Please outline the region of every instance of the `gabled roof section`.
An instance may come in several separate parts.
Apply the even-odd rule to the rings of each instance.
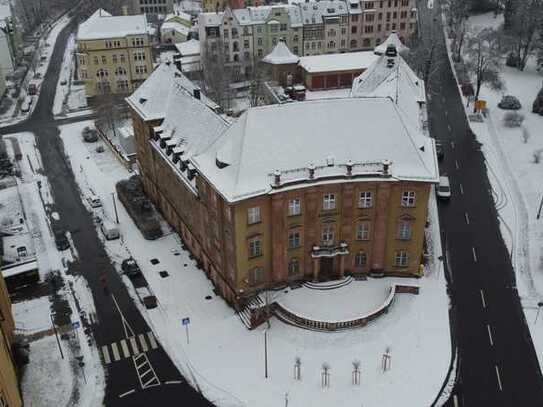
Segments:
[[[297,64],[301,58],[292,53],[284,41],[280,39],[271,52],[262,59],[263,62],[275,65],[286,64]]]
[[[409,51],[409,48],[403,44],[395,31],[393,31],[387,38],[386,40],[379,45],[374,49],[374,54],[381,55],[385,53],[388,46],[393,44],[396,48],[397,52],[401,53]]]
[[[94,40],[101,39],[120,38],[132,35],[140,35],[147,34],[149,30],[145,15],[117,16],[113,16],[103,9],[98,9],[84,22],[80,24],[77,36],[77,40]]]
[[[387,179],[391,181],[406,180],[435,183],[439,178],[434,142],[405,120],[393,101],[388,98],[342,98],[311,101],[251,108],[226,130],[209,148],[191,159],[201,175],[210,181],[228,201],[233,202],[264,194],[273,193],[273,173],[280,172],[282,182],[307,182],[309,168],[316,168],[316,178],[307,185],[329,182],[344,182],[351,179],[346,176],[346,166],[353,165],[353,175],[374,179],[382,177],[385,160],[392,162]]]

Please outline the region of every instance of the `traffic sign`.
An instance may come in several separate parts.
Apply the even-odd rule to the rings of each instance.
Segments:
[[[182,319],[182,325],[185,326],[190,324],[190,318],[188,317],[186,317]]]
[[[72,324],[72,329],[75,329],[73,330],[80,328],[80,321],[73,321]]]

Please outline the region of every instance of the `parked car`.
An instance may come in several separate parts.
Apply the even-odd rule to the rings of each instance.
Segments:
[[[21,105],[21,112],[26,113],[30,111],[30,108],[32,104],[33,100],[32,96],[26,96]]]
[[[444,151],[443,144],[441,141],[436,139],[435,142],[437,156],[438,160],[442,160],[444,157]]]
[[[125,275],[126,274],[129,277],[136,277],[141,275],[142,273],[136,261],[131,256],[130,258],[123,260],[121,264],[121,269]]]
[[[101,222],[100,228],[106,240],[111,240],[118,239],[120,236],[119,230],[118,230],[117,226],[110,221],[105,219],[103,219],[102,224]]]
[[[147,310],[148,309],[152,309],[157,307],[157,300],[156,296],[152,295],[150,295],[143,298],[143,302]]]
[[[67,249],[70,247],[70,243],[66,235],[66,232],[62,229],[58,229],[54,231],[54,237],[56,246],[58,250],[62,251]]]
[[[451,192],[449,178],[446,176],[440,176],[439,183],[439,184],[437,188],[437,194],[438,198],[445,200],[449,200],[451,197]]]
[[[97,208],[102,206],[102,204],[100,198],[93,193],[86,197],[87,201],[91,207],[92,208]]]

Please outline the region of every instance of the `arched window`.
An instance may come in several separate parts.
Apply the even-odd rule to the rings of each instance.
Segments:
[[[298,275],[300,272],[300,263],[298,259],[296,258],[292,258],[289,260],[288,267],[288,275],[291,276]]]
[[[365,252],[363,251],[359,251],[355,256],[355,267],[358,268],[362,268],[366,266],[367,262],[367,256]]]
[[[97,71],[96,76],[101,79],[105,78],[109,77],[107,76],[109,75],[107,70],[102,68],[101,68]]]
[[[233,44],[233,51],[235,52],[239,52],[239,43],[236,41],[234,41]]]
[[[117,76],[125,76],[126,74],[126,69],[122,67],[118,67],[117,69],[116,67],[115,74]]]

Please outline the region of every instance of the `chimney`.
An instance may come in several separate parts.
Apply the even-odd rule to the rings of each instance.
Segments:
[[[350,160],[348,160],[346,164],[347,170],[347,176],[352,176],[352,174],[353,162]]]
[[[281,172],[279,170],[275,170],[273,174],[274,176],[274,185],[276,186],[280,186],[281,180]]]
[[[193,89],[193,94],[194,98],[200,100],[201,98],[201,92],[200,88],[197,87]]]
[[[390,173],[390,167],[392,163],[392,162],[388,160],[384,160],[382,161],[383,169],[383,175],[388,177],[388,176],[392,175]]]
[[[310,163],[312,164],[309,164],[308,168],[309,172],[309,177],[310,179],[314,179],[315,168],[314,164]]]

